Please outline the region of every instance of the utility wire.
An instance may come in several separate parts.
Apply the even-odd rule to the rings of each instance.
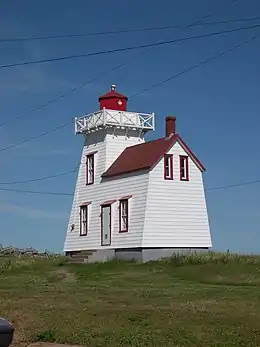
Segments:
[[[205,190],[208,191],[219,190],[233,188],[243,186],[254,185],[252,184],[260,183],[260,180],[253,180],[255,181],[250,181],[234,184],[222,186],[209,188]]]
[[[67,196],[72,196],[75,194],[71,193],[66,193],[50,191],[42,191],[26,190],[18,189],[4,188],[0,188],[0,191],[16,192],[23,193],[27,193],[44,195],[48,195]],[[260,183],[260,180],[253,180],[255,181],[251,181],[243,182],[235,184],[222,186],[205,189],[205,191],[222,190],[238,187],[246,186],[255,184]]]
[[[72,59],[83,58],[114,53],[127,51],[146,48],[159,46],[176,43],[177,42],[187,41],[216,36],[224,34],[246,30],[255,29],[260,27],[260,24],[250,26],[237,28],[235,29],[224,30],[210,33],[193,36],[186,37],[169,40],[165,40],[155,43],[126,47],[109,50],[93,52],[88,53],[84,54],[65,56],[54,58],[22,62],[18,63],[8,64],[4,65],[0,65],[0,69],[10,68],[13,67],[31,65],[36,64],[47,63],[57,61],[63,61]]]
[[[73,173],[77,171],[80,164],[79,163],[74,170],[54,175],[48,176],[32,179],[21,181],[4,182],[0,183],[1,184],[15,184],[32,182],[59,177]],[[68,93],[73,92],[79,89],[84,87],[88,84],[91,83],[99,77],[96,77],[91,80],[84,83],[75,88],[74,88],[63,94],[31,110],[30,112],[33,112],[41,108],[46,106],[51,103],[56,101],[66,96]],[[212,23],[203,23],[203,21],[209,18],[213,15],[213,14],[212,10],[211,12],[204,16],[203,18],[196,21],[192,23],[187,26],[189,28],[193,26],[207,24],[214,24]],[[118,65],[112,68],[110,71],[112,71],[122,67],[126,65],[126,62],[123,63]],[[243,19],[240,21],[247,20],[255,20],[260,18],[260,17],[257,17],[253,18],[247,19]],[[148,49],[147,53],[155,49],[157,47],[152,47]],[[232,0],[231,3],[233,4],[237,2],[237,0]],[[19,116],[13,119],[19,119],[23,116]],[[60,127],[56,127],[55,130],[61,129],[60,128]],[[102,77],[104,73],[102,71],[101,75]],[[225,22],[223,21],[218,23],[224,23]],[[230,22],[232,21],[226,21],[225,23]],[[44,134],[41,134],[41,136],[44,136],[45,132]],[[0,126],[0,127],[4,125],[0,125]]]
[[[161,86],[161,85],[170,81],[176,78],[198,68],[223,56],[230,52],[231,52],[244,45],[255,40],[255,39],[259,38],[260,34],[259,35],[255,35],[249,39],[228,49],[217,54],[202,61],[197,64],[192,65],[189,67],[169,77],[168,78],[154,84],[138,92],[131,95],[130,95],[128,99],[135,97],[156,87]]]
[[[259,35],[255,35],[249,39],[226,50],[221,52],[214,56],[208,58],[197,64],[193,65],[170,77],[151,86],[146,88],[141,91],[131,95],[129,98],[133,98],[151,89],[168,82],[172,80],[193,70],[203,66],[225,55],[230,52],[235,50],[240,47],[253,41],[259,37]],[[50,130],[44,132],[40,134],[15,144],[10,145],[6,147],[0,149],[0,152],[2,152],[29,142],[36,139],[44,136],[61,129],[75,122],[74,121],[74,120],[54,128]]]
[[[8,120],[0,124],[0,128],[8,124],[13,122],[14,120],[18,120],[27,117],[32,113],[66,97],[69,94],[81,89],[97,80],[100,77],[102,77],[109,72],[112,72],[121,68],[127,65],[128,60],[127,60],[120,64],[113,67],[109,70],[103,71],[95,77],[81,84],[76,87],[71,89],[64,93],[50,100],[35,107],[28,111],[24,114]],[[206,15],[202,18],[193,22],[187,26],[188,28],[201,23],[205,20],[209,18],[213,15],[212,11]],[[138,57],[144,56],[142,52],[135,55],[129,59],[129,62],[130,61]],[[158,47],[151,47],[144,53],[146,54],[152,51]],[[236,2],[238,0],[233,0],[232,3]],[[257,18],[259,17],[254,17]]]
[[[211,26],[215,25],[228,24],[246,22],[251,22],[255,21],[260,20],[260,16],[256,16],[258,17],[241,18],[222,21],[204,22],[190,24],[178,25],[174,25],[155,27],[142,28],[132,29],[126,29],[111,31],[92,32],[88,32],[72,34],[56,35],[46,36],[24,37],[8,38],[0,39],[0,43],[17,42],[22,42],[40,40],[50,40],[68,38],[84,37],[89,36],[111,35],[127,33],[141,32],[166,30],[173,29],[177,29],[193,27],[202,26]]]
[[[41,181],[43,180],[57,178],[63,176],[64,176],[77,172],[79,164],[74,170],[72,170],[60,173],[53,175],[40,177],[38,178],[30,179],[17,181],[1,182],[0,181],[0,185],[10,185],[26,183],[33,182]]]
[[[44,195],[52,195],[67,196],[71,196],[74,194],[70,193],[54,192],[42,191],[26,190],[15,189],[7,188],[0,188],[0,191],[17,192],[24,193],[28,193]]]
[[[98,79],[99,76],[104,76],[107,72],[108,71],[104,71],[99,74],[99,75],[88,81],[64,93],[59,96],[44,103],[32,109],[27,113],[24,115],[19,116],[9,121],[17,120],[23,118],[31,113],[44,107],[50,104],[63,98],[70,93],[82,88]],[[72,171],[67,172],[49,176],[32,179],[21,181],[4,182],[0,182],[0,185],[18,184],[23,183],[39,181],[58,177],[70,174],[76,172],[78,168],[76,166],[76,169]],[[187,26],[189,28],[203,23],[203,21],[209,18],[213,15],[213,14],[212,10],[211,12],[207,14],[203,17],[200,19],[195,21]],[[113,71],[122,67],[126,65],[127,61],[124,62],[110,69],[109,71]],[[151,52],[153,50],[158,47],[153,47],[148,49],[145,53]],[[140,54],[138,54],[134,56],[129,60],[141,56],[144,56]],[[9,122],[5,122],[5,123],[0,124],[0,128],[8,123]],[[236,2],[238,0],[232,0],[232,4]],[[260,19],[260,17],[255,17],[254,19]],[[57,130],[61,128],[59,127],[54,129]],[[249,19],[253,20],[253,18]]]
[[[31,141],[39,138],[56,131],[64,128],[73,123],[74,123],[74,120],[59,126],[58,126],[50,130],[44,132],[38,135],[32,137],[28,139],[22,141],[18,143],[10,145],[1,149],[0,148],[0,152],[2,152],[10,149],[27,143]]]
[[[120,64],[113,67],[109,70],[104,71],[95,77],[81,84],[76,87],[71,89],[64,93],[46,102],[35,107],[24,114],[4,122],[4,123],[0,124],[0,128],[9,123],[13,122],[14,120],[18,120],[29,116],[30,114],[59,100],[65,97],[69,94],[83,88],[88,85],[92,83],[100,77],[102,77],[106,74],[111,71],[111,72],[123,67],[127,64],[128,60],[127,60]],[[203,21],[210,18],[214,13],[211,10],[211,12],[207,14],[203,17],[200,19],[193,22],[187,26],[189,28],[198,24],[203,23]],[[142,52],[135,55],[129,59],[129,62],[130,61],[138,57],[143,56]],[[150,52],[154,50],[154,49],[158,47],[150,47],[145,53],[145,54]],[[233,4],[237,2],[237,0],[232,0],[230,4]],[[260,17],[255,17],[255,19],[259,18],[260,20]]]
[[[50,100],[35,107],[24,114],[13,118],[0,124],[0,128],[16,120],[18,120],[27,117],[32,113],[49,105],[61,99],[66,97],[67,95],[83,88],[97,80],[99,78],[110,72],[114,71],[122,67],[128,63],[124,62],[111,68],[111,69],[104,71],[103,71],[99,74],[91,79],[81,84],[76,87],[71,89],[60,95]],[[71,121],[70,123],[67,124],[71,124]]]

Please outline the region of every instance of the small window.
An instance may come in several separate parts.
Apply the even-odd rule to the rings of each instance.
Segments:
[[[119,203],[119,232],[128,232],[129,218],[129,203],[128,199],[121,199]]]
[[[80,236],[86,236],[88,231],[88,205],[84,205],[80,207]]]
[[[166,154],[164,157],[164,179],[167,180],[173,180],[173,155],[171,154]]]
[[[91,155],[87,155],[86,162],[86,184],[89,185],[94,183],[94,154],[89,154]]]
[[[189,181],[189,173],[188,160],[188,156],[180,156],[180,180],[183,181]]]

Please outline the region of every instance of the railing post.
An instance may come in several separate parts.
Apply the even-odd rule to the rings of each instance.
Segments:
[[[74,122],[75,122],[74,125],[74,130],[76,135],[77,131],[77,118],[76,116]]]
[[[106,114],[105,107],[103,107],[103,124],[106,125],[107,121],[107,120],[106,117],[107,119]]]

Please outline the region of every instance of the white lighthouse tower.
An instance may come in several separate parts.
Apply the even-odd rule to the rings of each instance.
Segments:
[[[116,86],[112,84],[110,92],[99,98],[100,109],[93,113],[75,119],[75,133],[83,135],[84,143],[74,196],[64,247],[67,256],[80,261],[104,261],[113,258],[147,260],[173,254],[178,249],[198,249],[211,247],[211,241],[202,176],[205,168],[176,132],[176,117],[166,117],[166,136],[149,142],[144,142],[144,135],[149,131],[154,129],[154,114],[131,112],[127,110],[128,97],[116,92]]]

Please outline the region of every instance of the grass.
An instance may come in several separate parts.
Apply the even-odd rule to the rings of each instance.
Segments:
[[[195,346],[260,346],[260,257],[210,253],[202,255],[177,256],[168,260],[143,264],[112,261],[104,264],[67,264],[63,258],[44,259],[20,258],[0,259],[0,314],[9,319],[15,326],[14,345],[25,345],[33,341],[42,341],[78,344],[89,346],[171,346],[179,347]]]

